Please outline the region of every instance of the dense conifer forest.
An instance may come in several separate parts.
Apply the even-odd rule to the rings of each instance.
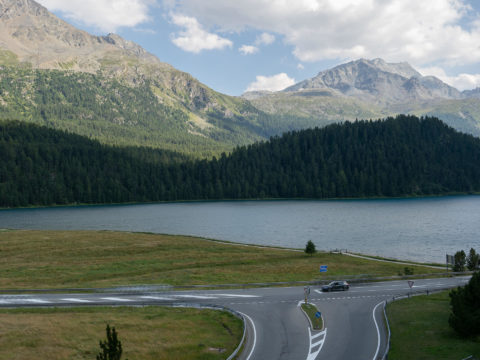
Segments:
[[[36,205],[109,203],[217,199],[391,197],[480,192],[480,139],[457,132],[437,119],[401,115],[395,118],[330,125],[324,128],[290,132],[265,142],[237,148],[229,155],[224,154],[211,160],[195,160],[172,152],[132,147],[111,147],[77,135],[21,122],[0,122],[0,207],[12,207]]]

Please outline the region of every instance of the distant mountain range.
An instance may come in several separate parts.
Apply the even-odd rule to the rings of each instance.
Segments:
[[[189,75],[161,61],[138,45],[117,35],[94,36],[78,29],[58,18],[33,0],[0,0],[0,119],[27,121],[73,132],[116,145],[138,145],[178,151],[201,157],[215,155],[239,145],[249,144],[286,131],[324,125],[345,120],[379,118],[399,113],[437,116],[458,130],[480,136],[480,89],[461,92],[434,77],[424,77],[407,63],[391,64],[380,59],[355,61],[324,71],[281,92],[269,93],[259,92],[245,94],[241,97],[233,97],[216,92]]]
[[[295,114],[308,117],[319,117],[336,121],[360,118],[382,117],[398,113],[412,113],[418,115],[426,115],[437,116],[455,128],[480,136],[480,88],[461,92],[433,76],[423,76],[407,63],[388,63],[381,59],[360,59],[320,72],[317,76],[300,82],[280,92],[263,92],[247,93],[242,96],[250,100],[258,108],[272,114]]]

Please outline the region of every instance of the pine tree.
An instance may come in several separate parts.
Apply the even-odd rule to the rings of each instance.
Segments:
[[[304,250],[306,254],[313,255],[316,251],[315,244],[310,240],[309,240],[306,245],[305,250]]]
[[[467,269],[471,271],[473,271],[476,269],[477,269],[480,258],[480,255],[476,253],[476,252],[472,247],[469,252],[469,254],[467,258]]]
[[[461,272],[465,271],[466,257],[466,255],[464,251],[462,249],[461,251],[457,251],[454,256],[454,262],[453,271],[456,272]]]
[[[465,337],[473,337],[480,334],[480,272],[475,272],[467,285],[451,291],[450,296],[451,313],[449,319],[450,326],[459,334]]]
[[[121,342],[118,338],[117,333],[114,327],[111,330],[109,325],[107,324],[106,330],[107,340],[99,342],[101,350],[101,352],[97,355],[96,360],[120,360],[122,353],[122,347]]]

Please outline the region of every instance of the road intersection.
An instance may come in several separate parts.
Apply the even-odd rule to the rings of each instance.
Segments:
[[[323,359],[336,360],[373,360],[382,359],[387,347],[387,333],[384,323],[383,304],[388,301],[420,292],[425,293],[455,287],[466,283],[470,277],[445,278],[416,280],[411,289],[406,280],[352,285],[349,291],[324,293],[314,286],[308,300],[322,312],[325,328],[321,331],[313,331],[299,306],[304,294],[303,287],[286,287],[191,291],[147,291],[149,289],[115,292],[68,293],[0,294],[0,307],[22,307],[45,306],[51,307],[70,306],[208,306],[229,308],[243,315],[247,326],[247,340],[240,358],[246,360],[319,360]]]

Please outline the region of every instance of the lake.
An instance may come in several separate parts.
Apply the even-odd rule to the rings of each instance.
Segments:
[[[337,200],[329,201],[317,200],[188,202],[103,206],[89,206],[25,209],[0,210],[0,228],[22,229],[95,230],[111,230],[190,235],[250,244],[267,245],[304,249],[307,240],[313,240],[318,250],[346,249],[350,251],[401,259],[445,263],[445,254],[452,254],[461,249],[467,251],[472,247],[480,252],[480,196],[453,196],[449,197],[376,200]]]

